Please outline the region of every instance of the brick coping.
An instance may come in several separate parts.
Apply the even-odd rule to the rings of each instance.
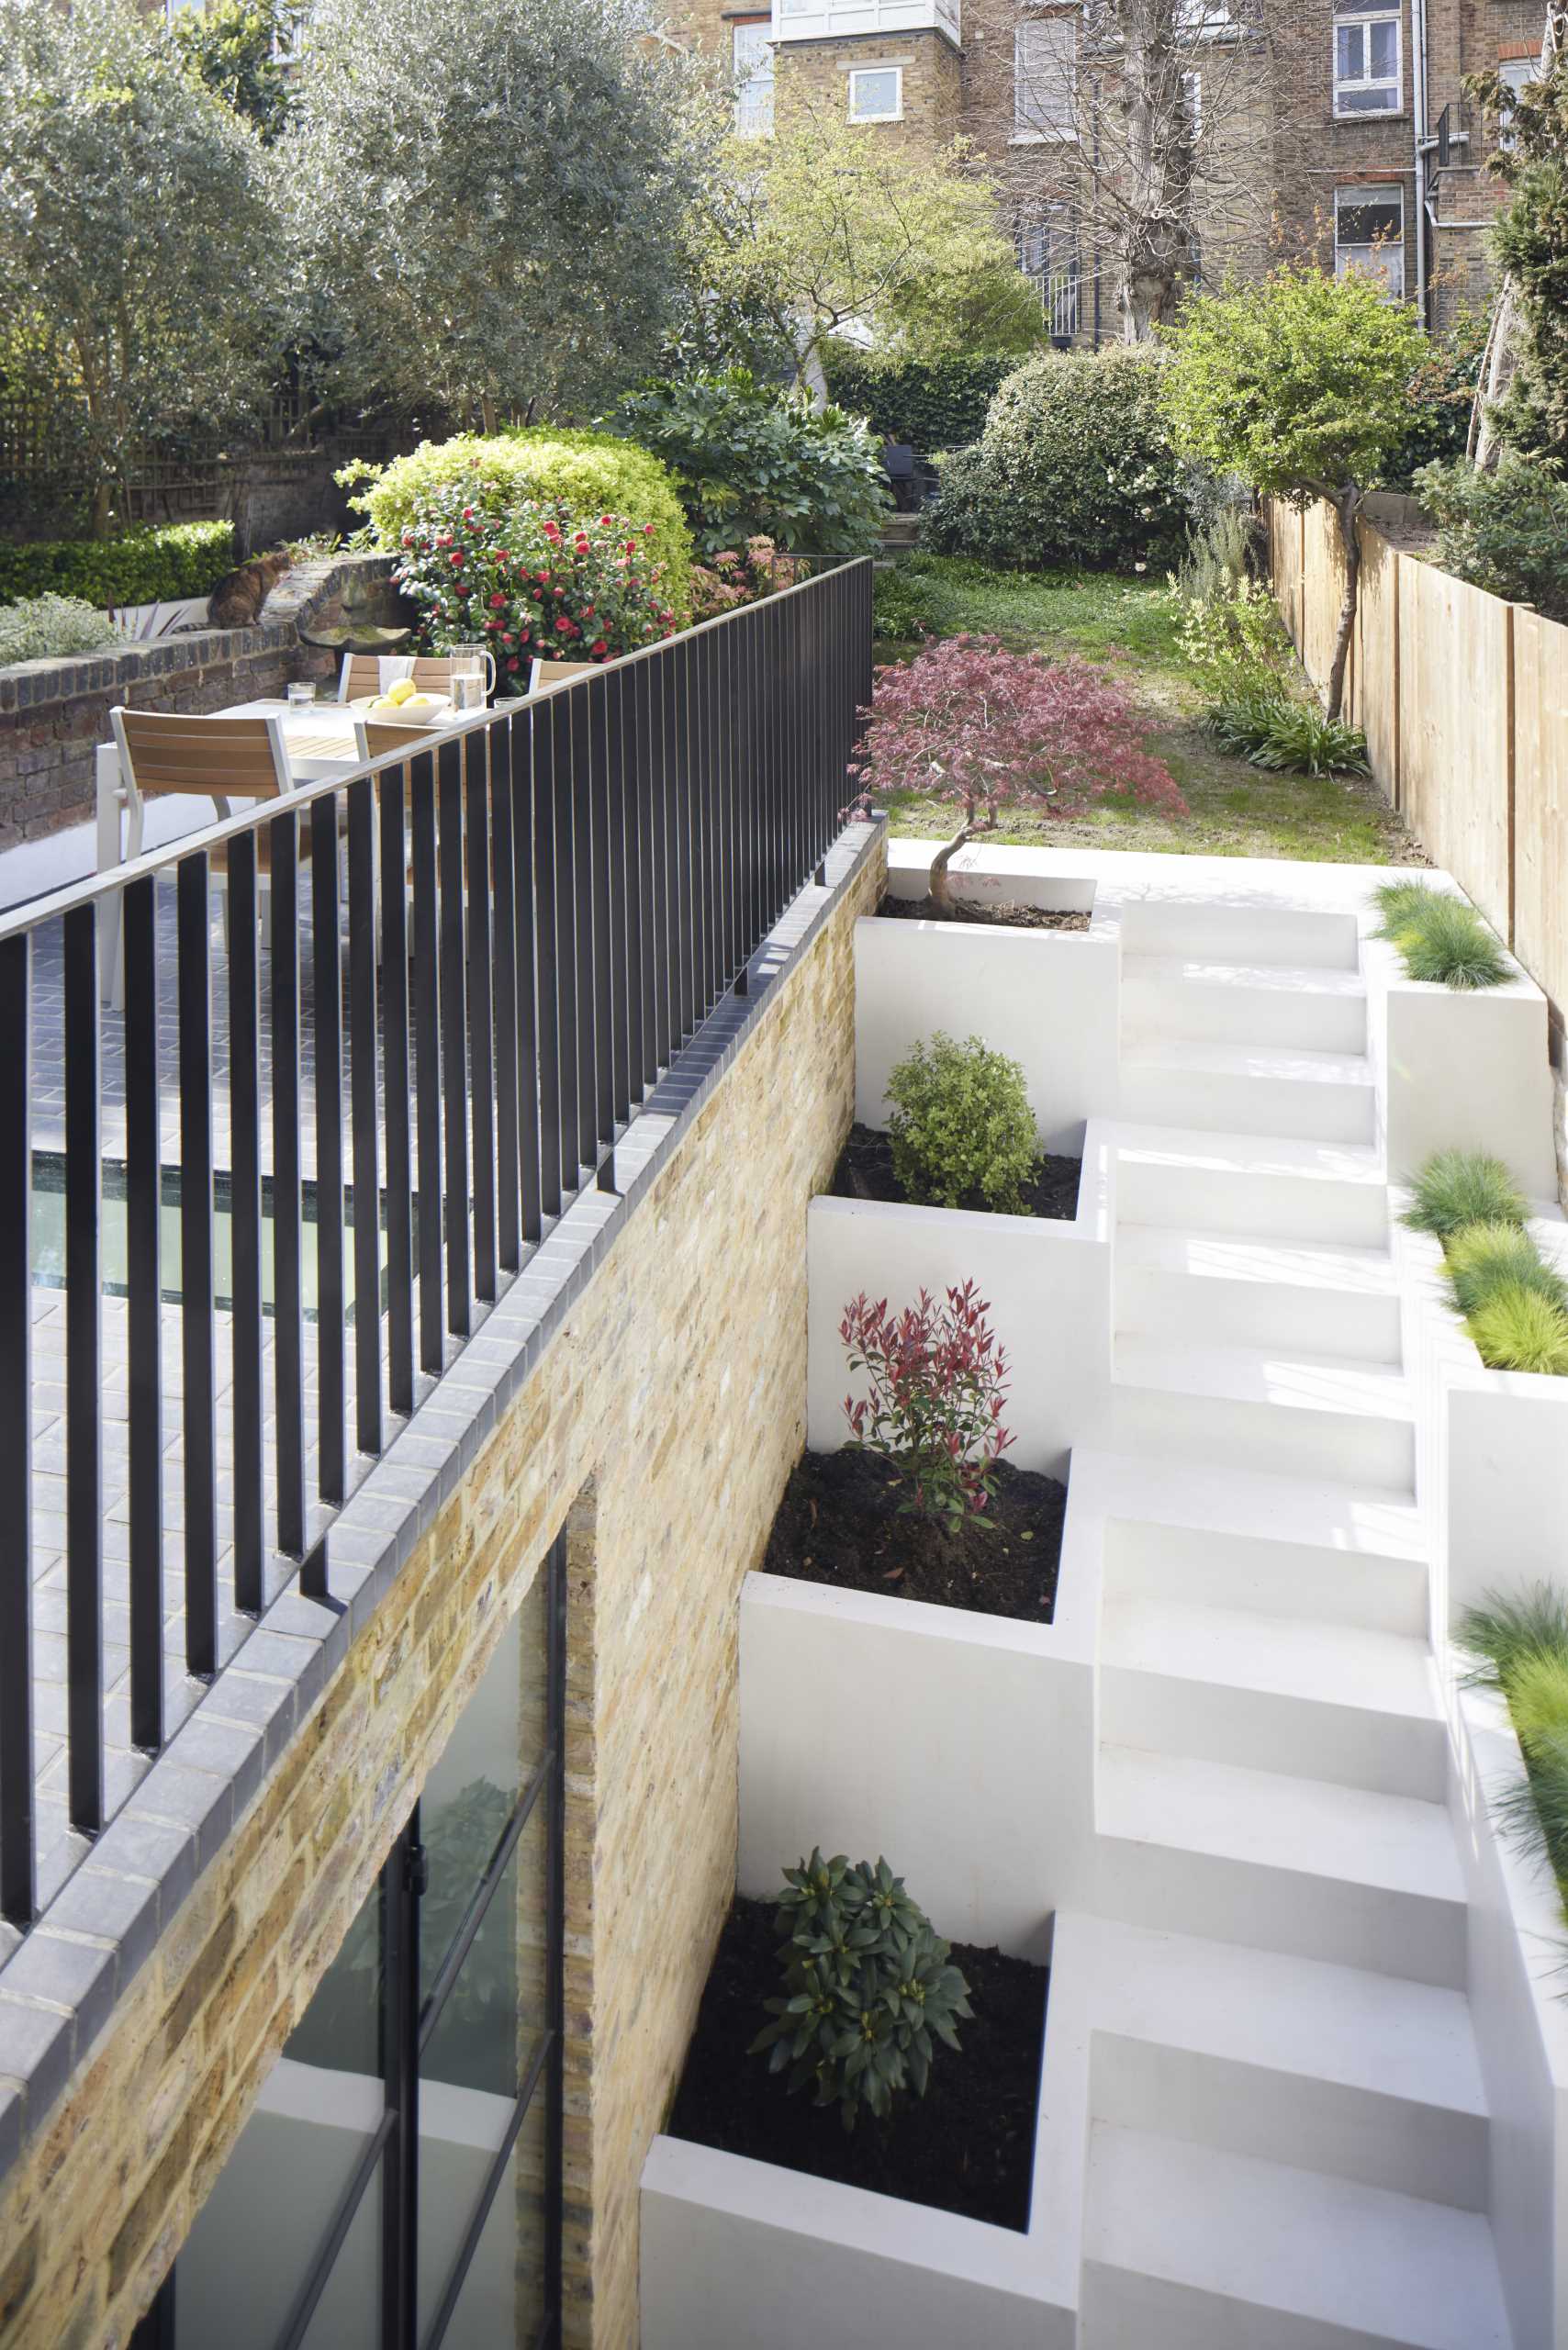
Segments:
[[[826,885],[806,884],[750,959],[746,996],[726,995],[627,1126],[615,1149],[616,1193],[585,1191],[557,1220],[332,1523],[328,1538],[330,1599],[309,1600],[294,1585],[274,1601],[0,1972],[0,2181],[41,2132],[52,2108],[204,1872],[245,1815],[427,1530],[566,1319],[622,1228],[697,1118],[745,1039],[769,1013],[779,990],[879,845],[887,820],[878,816],[846,825],[824,860]]]

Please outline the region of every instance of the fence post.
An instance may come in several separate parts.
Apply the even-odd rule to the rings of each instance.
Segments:
[[[1505,605],[1505,702],[1507,915],[1506,942],[1512,950],[1516,934],[1517,878],[1517,824],[1516,796],[1518,753],[1517,606],[1511,602]]]
[[[1402,578],[1405,558],[1398,549],[1393,549],[1393,568],[1390,669],[1393,805],[1397,813],[1403,810],[1402,648],[1403,628]]]

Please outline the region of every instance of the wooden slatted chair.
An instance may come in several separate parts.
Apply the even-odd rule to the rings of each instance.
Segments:
[[[187,716],[118,707],[110,713],[127,820],[125,857],[133,860],[142,849],[147,800],[173,793],[210,800],[219,820],[233,813],[233,800],[268,800],[286,795],[294,788],[281,722],[274,717],[236,718]],[[108,918],[102,966],[110,999],[118,1007],[123,1001],[123,973],[119,953],[119,900],[114,899]],[[258,871],[263,876],[269,860],[265,838],[258,843]],[[105,841],[100,824],[99,867],[106,870]],[[214,868],[222,870],[226,861],[220,850],[214,856]],[[113,848],[119,849],[118,811]]]
[[[344,657],[340,676],[339,700],[342,702],[384,692],[383,675],[388,684],[399,678],[410,678],[420,690],[445,695],[451,688],[451,659],[445,656],[383,656],[353,654]]]

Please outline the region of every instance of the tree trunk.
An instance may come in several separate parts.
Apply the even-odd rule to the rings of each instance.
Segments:
[[[1356,528],[1362,501],[1362,492],[1353,485],[1343,488],[1334,501],[1345,565],[1345,584],[1328,680],[1327,715],[1333,721],[1341,717],[1346,671],[1357,609],[1361,554]]]
[[[1123,56],[1122,106],[1125,117],[1127,173],[1117,303],[1124,339],[1131,344],[1148,341],[1157,327],[1171,319],[1187,256],[1184,194],[1191,176],[1190,139],[1182,104],[1176,0],[1122,0],[1117,13]]]
[[[487,438],[493,438],[496,431],[496,404],[493,395],[487,392],[481,395],[479,404],[482,434]]]
[[[941,848],[931,866],[928,881],[928,894],[933,907],[949,914],[954,905],[948,873],[951,859],[970,839],[975,829],[973,816],[967,816],[964,822],[951,839]]]

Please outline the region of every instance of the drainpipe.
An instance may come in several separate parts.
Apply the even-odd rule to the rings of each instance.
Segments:
[[[1426,236],[1428,213],[1427,175],[1428,141],[1428,52],[1426,0],[1411,0],[1413,58],[1412,62],[1415,165],[1415,216],[1417,310],[1423,326],[1429,326]]]

